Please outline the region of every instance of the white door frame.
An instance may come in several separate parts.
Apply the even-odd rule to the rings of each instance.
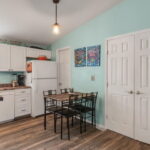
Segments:
[[[105,40],[105,49],[104,58],[105,58],[104,62],[105,66],[104,64],[105,69],[104,67],[105,77],[104,81],[105,83],[105,107],[104,105],[105,109],[105,117],[104,119],[105,129],[108,129],[107,116],[108,118],[108,74],[107,70],[108,66],[108,41],[112,39],[117,39],[115,38],[123,37],[131,35],[135,35],[136,33],[147,32],[145,31],[150,31],[150,29],[143,29],[145,30],[140,30],[135,32],[131,32],[126,34],[122,34],[108,38]],[[135,126],[134,129],[135,131]]]
[[[67,47],[56,49],[56,61],[58,66],[59,56],[59,51],[69,50],[67,51],[69,51],[70,59],[71,61],[71,47],[67,46]],[[70,60],[70,67],[69,78],[70,82],[69,80],[70,86],[71,88],[72,86],[71,80],[72,76],[72,68],[71,64],[72,65]],[[59,79],[59,65],[57,68],[57,78]],[[57,81],[57,86],[59,90],[59,81],[58,79]]]

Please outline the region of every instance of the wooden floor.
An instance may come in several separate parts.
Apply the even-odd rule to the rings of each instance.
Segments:
[[[48,129],[45,131],[43,128],[43,117],[35,118],[37,119],[28,118],[9,123],[1,125],[0,126],[0,150],[150,150],[150,145],[144,144],[121,135],[108,130],[106,131],[100,131],[88,125],[87,129],[88,131],[87,132],[82,134],[82,136],[79,132],[79,126],[77,122],[71,130],[71,140],[69,141],[68,142],[66,134],[64,132],[64,139],[60,141],[60,130],[58,127],[58,132],[56,135],[53,131],[53,121],[52,116],[49,116],[48,125]]]

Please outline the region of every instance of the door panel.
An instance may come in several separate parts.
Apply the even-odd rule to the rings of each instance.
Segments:
[[[14,118],[14,95],[8,94],[9,95],[5,95],[1,94],[2,98],[3,96],[3,101],[0,101],[0,122],[4,122],[7,121],[15,119]]]
[[[5,44],[0,44],[0,71],[9,71],[10,67],[10,46]]]
[[[134,36],[127,36],[125,37],[119,38],[112,40],[111,39],[108,43],[108,118],[107,120],[108,128],[112,130],[128,136],[133,138],[133,125],[134,105],[134,93],[133,95],[134,87]]]
[[[150,144],[150,30],[149,32],[145,32],[136,34],[135,37],[135,75],[136,73],[135,80],[135,93],[136,91],[135,100],[135,137],[136,139]]]
[[[11,67],[12,71],[23,71],[27,70],[25,69],[26,65],[26,48],[25,47],[17,46],[11,46]]]
[[[71,66],[70,53],[70,49],[66,49],[58,51],[58,72],[59,76],[58,74],[59,80],[58,78],[59,85],[59,89],[68,88],[70,88],[71,84],[70,86],[71,82],[70,84],[71,76]]]

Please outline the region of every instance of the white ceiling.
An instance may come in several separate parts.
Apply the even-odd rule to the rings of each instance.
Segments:
[[[52,25],[55,21],[54,20],[54,15],[55,9],[54,5],[51,0],[0,0],[0,39],[15,40],[21,42],[34,43],[36,44],[47,45],[53,42],[71,31],[84,23],[110,8],[121,1],[123,0],[61,0],[58,6],[58,21],[62,27],[61,28],[61,34],[59,35],[53,35],[52,30]]]

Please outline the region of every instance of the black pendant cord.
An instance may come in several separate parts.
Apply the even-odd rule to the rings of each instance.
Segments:
[[[55,14],[56,16],[55,15],[56,19],[56,25],[57,23],[57,3],[56,6],[56,10]]]

